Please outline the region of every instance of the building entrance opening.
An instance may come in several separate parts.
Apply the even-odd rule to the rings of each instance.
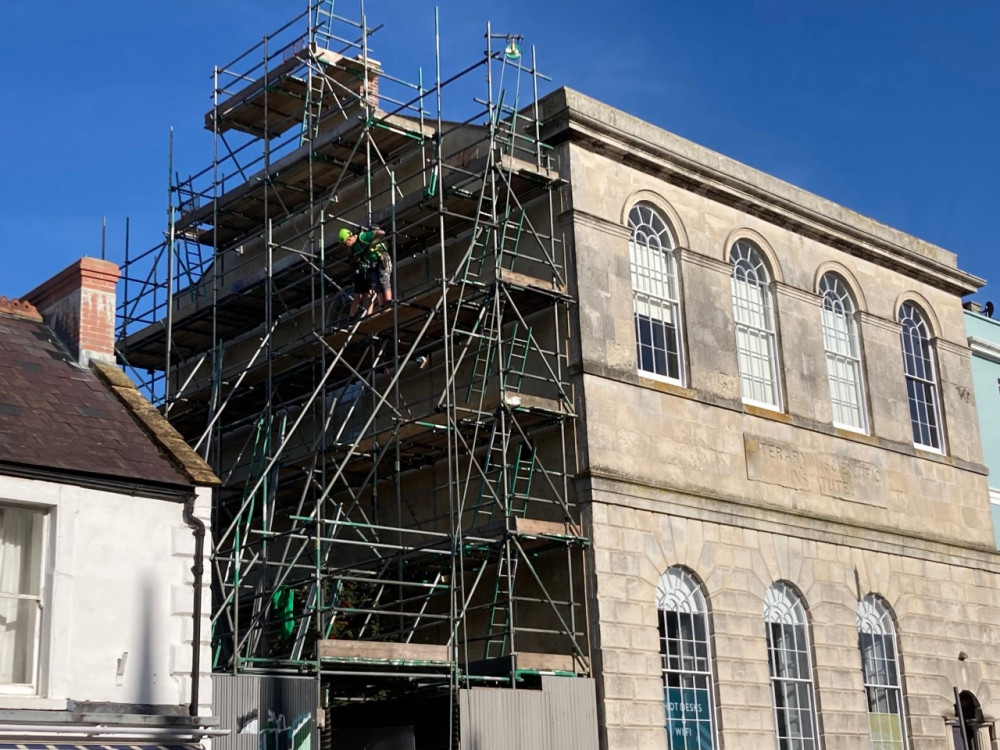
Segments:
[[[995,747],[995,735],[994,722],[984,716],[980,703],[974,694],[969,691],[960,691],[956,688],[956,701],[955,705],[956,721],[952,726],[952,730],[955,750],[988,750]]]

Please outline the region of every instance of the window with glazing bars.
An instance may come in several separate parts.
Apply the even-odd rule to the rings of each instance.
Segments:
[[[869,726],[872,750],[906,750],[908,743],[905,727],[904,708],[897,654],[896,630],[889,610],[880,597],[869,594],[859,603],[858,616],[859,645],[869,721]]]
[[[937,451],[942,451],[938,391],[935,374],[934,354],[930,334],[930,330],[923,312],[914,303],[906,302],[899,309],[898,319],[902,327],[902,349],[910,415],[914,444],[921,447]]]
[[[628,223],[632,233],[629,245],[637,348],[638,369],[643,373],[679,383],[682,378],[682,363],[679,294],[674,239],[666,222],[652,205],[638,202],[629,212]]]
[[[43,511],[13,506],[0,506],[0,692],[9,693],[32,694],[36,692],[41,629],[42,597],[43,530],[45,518]]]
[[[677,566],[669,568],[661,577],[657,589],[661,653],[663,661],[664,701],[669,750],[713,750],[715,739],[713,718],[714,695],[706,601],[698,581],[690,571]]]
[[[781,581],[770,586],[765,596],[764,613],[774,717],[779,750],[815,750],[819,749],[815,697],[806,614],[802,599],[793,588]]]
[[[859,340],[855,316],[856,307],[847,285],[841,277],[833,273],[825,273],[820,281],[819,291],[822,296],[822,328],[834,425],[865,433],[867,424],[864,406],[863,387]]]
[[[736,341],[742,398],[744,402],[780,409],[775,323],[769,273],[760,250],[748,240],[738,240],[731,249],[729,257],[734,269],[731,283],[736,335]]]

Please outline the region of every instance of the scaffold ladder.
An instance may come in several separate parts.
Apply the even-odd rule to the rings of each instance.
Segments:
[[[508,213],[503,223],[500,240],[498,246],[498,265],[505,268],[512,270],[517,257],[518,247],[523,229],[524,219],[524,212],[519,210],[517,219],[512,219]],[[507,264],[503,265],[506,259]]]
[[[332,31],[332,27],[335,17],[333,12],[334,0],[320,0],[312,6],[311,30],[313,39],[318,45],[327,46],[334,38]]]
[[[536,462],[536,450],[525,442],[519,442],[516,454],[511,466],[509,482],[510,499],[508,503],[510,515],[523,517],[526,513]],[[521,501],[516,505],[512,502],[516,499]]]
[[[487,196],[482,196],[479,206],[472,251],[466,271],[466,280],[479,280],[482,276],[487,260],[494,255],[491,247],[496,231],[496,221],[493,214],[493,199]]]
[[[485,393],[491,373],[497,350],[498,316],[488,301],[482,309],[478,324],[478,329],[473,333],[477,338],[476,352],[467,391],[467,398],[470,402],[475,397],[480,397]]]
[[[501,550],[498,562],[492,602],[490,607],[488,620],[489,624],[484,656],[485,660],[500,657],[506,653],[511,633],[514,581],[517,569],[518,558],[505,545]]]
[[[527,359],[530,350],[532,327],[523,325],[517,320],[511,328],[510,337],[506,340],[507,348],[507,354],[504,369],[502,388],[506,391],[520,391],[523,381]],[[521,337],[517,335],[522,327],[525,331],[525,335]]]
[[[499,517],[514,516],[523,517],[526,513],[536,466],[536,450],[526,442],[518,441],[512,460],[508,460],[511,437],[507,414],[494,420],[475,509],[475,520],[477,524],[491,522]]]
[[[510,435],[506,417],[501,407],[493,421],[489,444],[486,452],[479,492],[476,501],[474,519],[475,525],[488,523],[495,519],[499,504],[504,503],[504,485],[506,466],[506,457]]]
[[[312,141],[318,136],[320,122],[323,115],[323,101],[325,90],[325,80],[323,75],[313,69],[314,63],[311,59],[303,111],[303,116],[300,145]]]

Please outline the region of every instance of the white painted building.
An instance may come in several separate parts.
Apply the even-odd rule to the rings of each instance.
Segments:
[[[195,743],[212,734],[209,633],[209,584],[203,561],[208,554],[211,489],[218,480],[113,364],[114,289],[118,271],[113,264],[86,258],[27,295],[31,302],[0,298],[0,747],[37,742],[49,745],[173,745]]]

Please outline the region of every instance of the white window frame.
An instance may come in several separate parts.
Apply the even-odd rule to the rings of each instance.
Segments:
[[[731,286],[738,366],[742,399],[743,403],[782,412],[782,404],[773,295],[771,288],[771,278],[761,250],[749,240],[739,239],[730,249],[730,262],[733,267]],[[754,348],[748,344],[754,341],[758,343]],[[769,398],[765,391],[771,392]]]
[[[937,382],[935,355],[930,329],[924,311],[912,301],[906,301],[899,306],[898,321],[901,325],[901,347],[907,391],[907,402],[913,436],[914,446],[923,450],[941,454],[945,453],[940,404],[940,395]],[[922,393],[923,397],[919,399],[914,397]],[[924,431],[930,442],[924,440]]]
[[[890,610],[882,598],[873,594],[868,594],[859,602],[857,616],[859,644],[872,750],[907,750],[909,746],[906,724],[906,713],[898,660],[898,641]],[[879,717],[894,717],[899,738],[895,740],[876,728],[876,724],[891,721]],[[893,703],[897,710],[891,710]]]
[[[638,202],[629,210],[628,225],[631,230],[629,248],[637,356],[637,368],[641,376],[684,386],[685,368],[678,270],[675,239],[668,223],[654,205],[646,202]],[[646,318],[651,329],[658,324],[664,337],[663,347],[644,344],[640,331],[641,317]],[[658,372],[655,365],[648,369],[643,366],[643,349],[660,354],[664,361],[664,372]],[[666,334],[672,324],[675,352],[667,347]],[[670,375],[671,369],[676,370],[676,375]]]
[[[772,695],[772,706],[778,750],[820,750],[815,689],[806,611],[801,596],[789,585],[780,581],[771,585],[766,592],[763,609]],[[792,730],[792,718],[796,718],[797,730]],[[775,638],[775,630],[781,631],[779,640]]]
[[[856,319],[857,308],[848,285],[840,275],[833,272],[827,272],[821,277],[818,291],[823,298],[821,312],[822,334],[826,355],[827,371],[834,425],[839,428],[864,434],[868,433],[868,424],[859,336]],[[847,420],[838,417],[849,416]]]
[[[656,591],[656,602],[659,615],[665,719],[669,750],[713,750],[717,745],[711,639],[706,600],[701,585],[690,571],[680,566],[672,566],[660,578]],[[679,722],[671,722],[671,710],[682,715]],[[671,628],[671,615],[676,616],[675,627]],[[701,731],[707,726],[707,735]]]
[[[24,614],[31,623],[28,631],[31,644],[18,643],[16,631],[5,632],[0,627],[0,695],[32,696],[39,695],[45,621],[47,544],[51,508],[0,502],[0,513],[16,513],[31,526],[23,532],[28,536],[29,551],[23,555],[13,544],[7,545],[3,526],[7,521],[0,517],[0,618],[6,623],[11,611],[17,612],[17,618]],[[13,682],[14,660],[20,655],[21,674],[25,679]],[[18,569],[14,574],[19,579],[14,581],[11,572],[16,564]],[[11,671],[10,682],[5,682],[7,669]],[[26,562],[29,567],[27,571],[21,570]]]

